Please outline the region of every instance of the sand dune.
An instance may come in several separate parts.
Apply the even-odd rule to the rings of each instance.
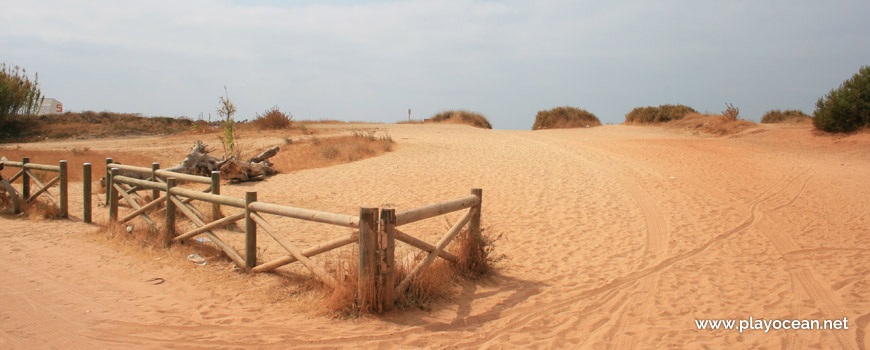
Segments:
[[[201,268],[158,251],[126,249],[93,233],[95,227],[81,223],[80,185],[71,186],[73,222],[0,218],[0,251],[7,259],[0,288],[0,348],[147,348],[332,347],[589,348],[870,348],[870,216],[867,209],[870,204],[870,134],[836,137],[814,135],[807,126],[767,127],[728,138],[703,138],[650,127],[610,126],[586,129],[530,131],[483,130],[459,125],[384,125],[399,145],[390,154],[338,166],[279,175],[259,183],[225,187],[222,193],[241,197],[245,191],[258,190],[260,200],[353,215],[363,206],[405,209],[466,195],[471,188],[483,188],[483,225],[506,237],[497,242],[497,253],[506,255],[493,278],[458,286],[456,295],[433,306],[431,311],[413,310],[347,320],[331,318],[303,308],[313,302],[311,294],[297,292],[306,276],[304,268],[285,267],[287,277],[239,275],[218,262]],[[697,330],[695,319],[749,319],[848,319],[849,330],[715,330]],[[275,220],[304,247],[345,231],[288,220]],[[95,142],[91,147],[131,149],[147,144],[161,152],[158,139]],[[432,241],[446,227],[443,219],[424,221],[408,229]],[[279,249],[265,245],[263,255],[277,256]],[[106,209],[96,208],[97,221],[105,219]],[[147,280],[161,277],[167,282],[153,286]],[[62,142],[49,142],[36,147],[62,147]],[[186,149],[189,140],[170,143]]]

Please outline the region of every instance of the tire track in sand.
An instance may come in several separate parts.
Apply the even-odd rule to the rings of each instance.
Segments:
[[[760,219],[757,228],[773,246],[783,260],[787,262],[786,267],[793,283],[798,284],[817,305],[827,319],[837,319],[846,315],[845,311],[841,308],[842,302],[838,302],[834,291],[820,282],[822,279],[811,267],[794,265],[789,253],[801,250],[800,246],[788,235],[770,227],[771,223]],[[811,169],[807,169],[802,174],[792,178],[790,183],[797,181],[800,177],[804,178],[797,194],[790,198],[784,198],[785,202],[763,212],[771,213],[792,205],[796,202],[805,191],[808,183],[812,176]],[[846,335],[850,333],[857,333],[853,330],[845,331],[833,331],[832,333],[844,349],[858,349],[860,342],[858,333],[851,337]],[[799,346],[803,341],[797,333],[787,338],[787,345],[791,348]],[[800,305],[799,301],[792,304],[792,312],[796,315],[800,315]]]

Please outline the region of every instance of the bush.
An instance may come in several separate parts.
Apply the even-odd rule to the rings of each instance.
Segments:
[[[649,107],[639,107],[635,108],[625,116],[625,124],[643,124],[667,122],[673,120],[678,120],[683,118],[687,113],[697,113],[693,108],[683,105],[661,105],[657,107],[647,106]]]
[[[593,114],[585,110],[568,106],[563,107],[557,107],[550,110],[539,111],[536,116],[532,129],[533,130],[553,128],[569,128],[591,126],[600,126],[601,124],[598,118]]]
[[[291,128],[293,121],[293,117],[280,111],[278,107],[275,106],[265,111],[262,115],[258,114],[253,123],[259,129],[280,129]]]
[[[492,129],[491,125],[488,121],[482,114],[465,110],[451,110],[438,113],[432,117],[425,120],[425,122],[431,122],[454,123],[465,124],[481,128]]]
[[[9,137],[4,133],[18,134],[23,128],[27,127],[26,122],[24,118],[29,117],[37,111],[42,101],[41,93],[38,87],[38,73],[32,82],[26,75],[26,70],[18,66],[9,66],[5,63],[0,63],[0,129],[6,132],[0,132],[0,137]]]
[[[816,128],[829,132],[851,132],[863,127],[870,126],[870,66],[863,66],[852,78],[843,82],[839,88],[831,90],[826,96],[817,101],[813,117],[813,122]]]
[[[764,114],[761,120],[761,123],[773,123],[796,122],[801,122],[811,120],[810,116],[805,114],[799,110],[787,110],[783,111],[779,110],[770,110]]]

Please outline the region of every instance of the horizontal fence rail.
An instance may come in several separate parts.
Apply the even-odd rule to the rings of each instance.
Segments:
[[[273,204],[258,202],[250,203],[250,208],[255,211],[304,220],[309,221],[329,224],[354,228],[359,227],[359,218],[353,216],[342,214],[338,214],[308,209],[297,208]]]
[[[399,226],[426,219],[469,208],[480,204],[480,198],[474,195],[470,195],[461,198],[424,206],[396,213],[396,226]]]

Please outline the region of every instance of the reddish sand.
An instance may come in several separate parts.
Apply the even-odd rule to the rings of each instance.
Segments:
[[[305,286],[308,274],[295,263],[278,275],[233,273],[230,264],[203,251],[210,265],[196,266],[185,260],[181,247],[168,251],[124,245],[95,232],[97,227],[81,223],[81,187],[71,185],[71,221],[50,221],[0,216],[0,252],[8,263],[0,272],[0,348],[290,348],[376,347],[545,348],[827,348],[870,349],[870,176],[870,133],[839,137],[815,135],[808,126],[764,126],[732,137],[712,138],[678,134],[665,128],[613,126],[584,129],[532,131],[492,131],[457,125],[382,125],[398,143],[395,152],[344,165],[279,175],[262,182],[224,187],[223,193],[238,196],[249,190],[259,190],[259,200],[353,215],[363,206],[405,209],[463,196],[476,186],[483,189],[483,222],[493,233],[504,234],[495,251],[506,256],[491,279],[458,285],[453,297],[438,301],[429,311],[409,310],[342,320],[322,314],[318,294]],[[697,330],[695,319],[848,319],[848,330]],[[93,149],[154,150],[185,155],[193,137],[164,143],[158,138],[22,144],[22,148],[69,148],[71,143],[88,145]],[[275,219],[288,232],[299,232],[291,238],[304,248],[348,231]],[[445,229],[445,219],[433,219],[408,230],[433,242]],[[264,243],[263,257],[277,257],[281,251]],[[105,221],[106,208],[96,207],[97,222]],[[277,137],[255,141],[264,145],[281,143]],[[154,285],[147,281],[159,276],[165,283]]]

